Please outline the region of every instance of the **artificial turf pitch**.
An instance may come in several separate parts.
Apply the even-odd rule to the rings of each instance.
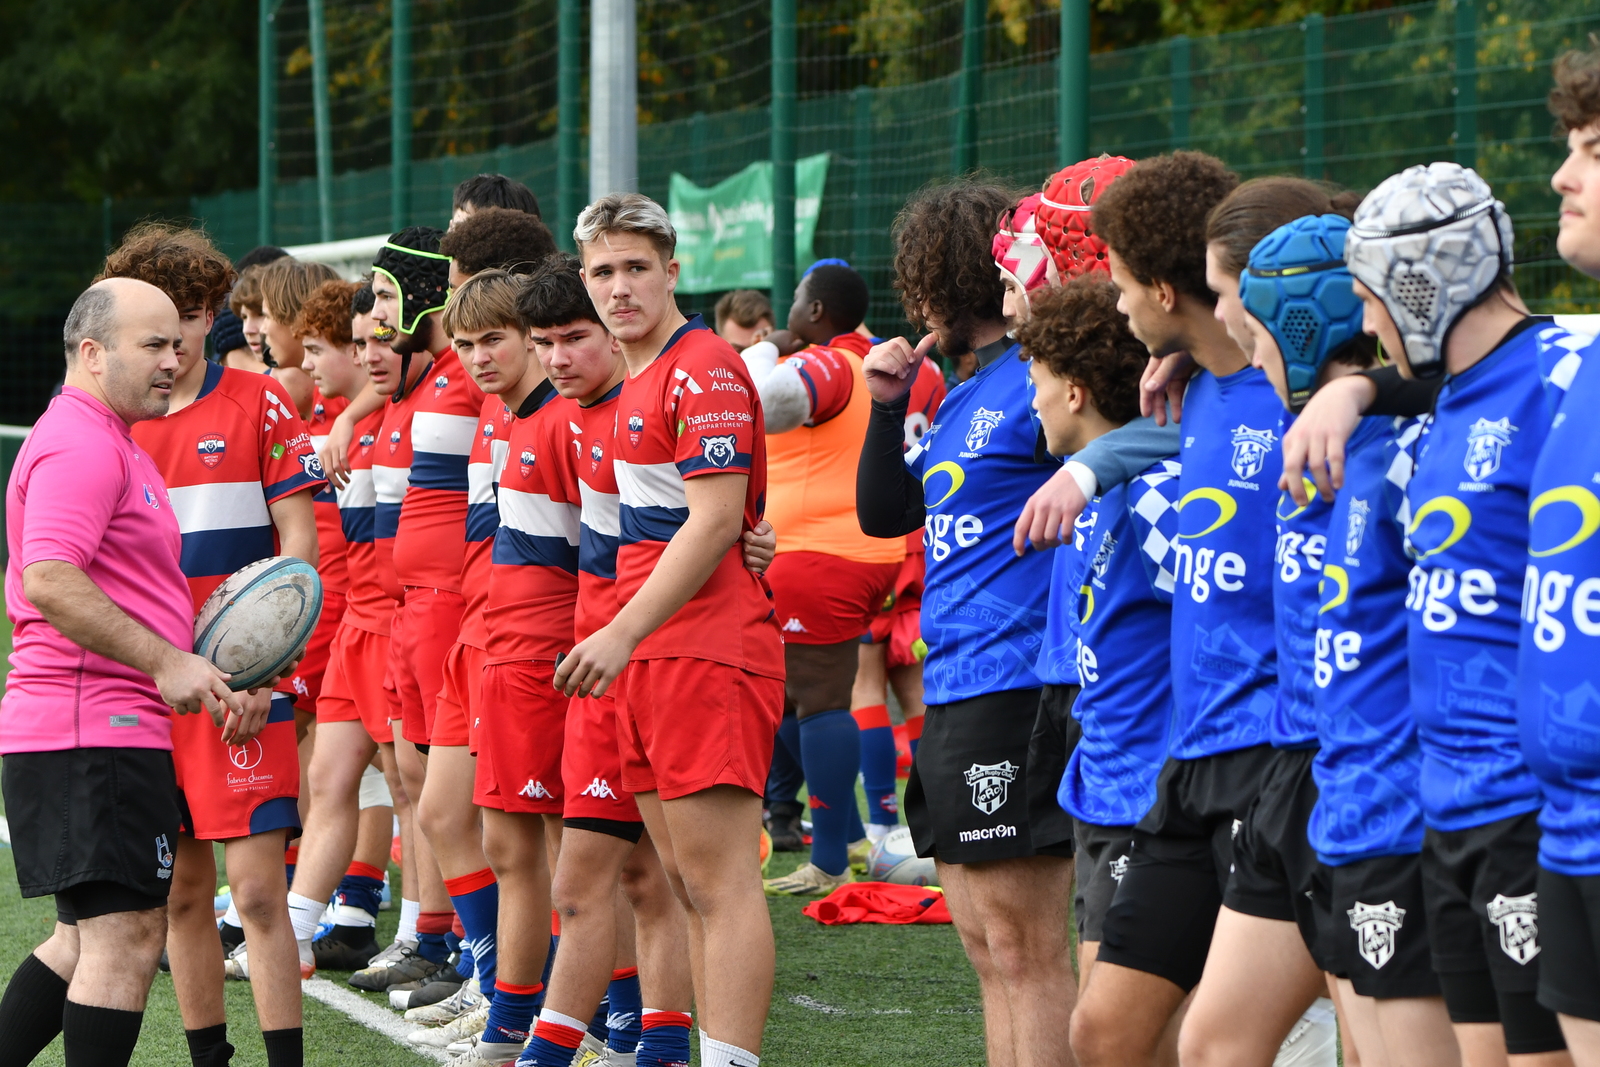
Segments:
[[[900,1064],[929,1066],[983,1063],[982,1021],[977,984],[952,926],[822,926],[801,915],[802,899],[771,899],[770,906],[777,947],[776,985],[762,1053],[763,1064],[883,1067]],[[413,1053],[308,996],[304,999],[306,1067],[415,1067],[438,1062]],[[49,935],[55,913],[50,898],[23,901],[17,889],[10,849],[0,848],[0,982],[7,978],[32,947]],[[185,1067],[190,1061],[169,975],[157,973],[134,1063],[135,1067]],[[267,1067],[248,983],[228,982],[227,1007],[235,1067]],[[786,873],[805,859],[805,853],[777,853],[773,857],[771,874]],[[398,910],[380,913],[379,942],[392,940]],[[63,1067],[59,1038],[36,1062],[43,1067]],[[346,974],[320,971],[320,975],[343,985]],[[386,1000],[377,994],[361,994],[386,1008]],[[391,879],[398,888],[399,870],[391,867]]]

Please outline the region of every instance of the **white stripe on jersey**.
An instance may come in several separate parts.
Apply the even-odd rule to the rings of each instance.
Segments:
[[[582,506],[582,524],[600,535],[610,537],[620,537],[620,494],[605,493],[592,488],[587,483],[580,483]]]
[[[466,456],[470,455],[478,427],[476,416],[452,415],[434,412],[417,411],[412,415],[411,434],[413,452]]]
[[[633,508],[656,507],[683,509],[688,506],[682,477],[674,463],[648,464],[636,464],[616,459],[614,466],[621,505]]]
[[[261,482],[244,482],[205,483],[167,489],[181,533],[271,526],[271,518]]]
[[[370,508],[376,505],[376,496],[373,469],[366,468],[349,471],[349,481],[345,489],[337,490],[337,503],[342,508]]]
[[[497,439],[491,443],[491,457],[490,468],[492,480],[497,482],[503,473],[509,457],[509,440]]]
[[[501,487],[498,502],[502,525],[534,537],[562,538],[575,547],[580,543],[580,527],[578,509],[568,504],[553,501],[547,494],[533,494]]]
[[[409,483],[410,468],[403,468],[375,465],[371,468],[375,493],[375,501],[387,504],[398,504],[402,502]]]
[[[494,463],[470,463],[467,469],[468,481],[468,505],[491,504],[495,501],[494,472]]]

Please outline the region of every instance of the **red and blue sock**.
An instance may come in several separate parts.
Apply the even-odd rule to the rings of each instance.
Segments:
[[[608,987],[607,999],[609,1006],[607,1021],[608,1033],[605,1041],[611,1049],[624,1054],[635,1051],[640,1041],[642,1002],[637,967],[615,969]]]
[[[907,718],[905,729],[911,756],[915,757],[919,744],[925,716],[920,715],[913,718]]]
[[[687,1067],[690,1059],[690,1036],[691,1016],[687,1013],[657,1010],[645,1008],[641,1013],[641,1038],[637,1048],[636,1067]]]
[[[498,913],[498,883],[492,870],[486,867],[478,872],[445,880],[445,886],[461,922],[464,934],[463,957],[465,961],[469,947],[475,966],[480,991],[493,1003],[497,969],[496,928]],[[461,973],[470,979],[473,973],[463,967]]]
[[[358,909],[375,917],[380,909],[383,887],[383,872],[371,865],[360,862],[352,862],[339,884],[334,895],[334,905]]]
[[[540,1012],[527,1047],[516,1062],[516,1067],[569,1067],[584,1036],[585,1026],[582,1021],[546,1008]]]
[[[899,814],[896,784],[897,755],[893,729],[886,705],[874,705],[855,709],[851,713],[860,731],[861,767],[863,788],[866,796],[870,821],[877,825],[896,826]]]
[[[534,1028],[534,1020],[539,1010],[538,1003],[542,998],[544,984],[518,985],[495,979],[494,994],[482,1041],[486,1043],[514,1043],[520,1045],[528,1040]]]
[[[855,785],[860,769],[860,732],[848,709],[836,709],[801,718],[799,725],[802,757],[810,800],[813,827],[812,832],[811,862],[826,873],[837,876],[845,872],[848,866],[847,852],[852,830],[851,811],[855,812],[855,823],[859,827],[859,812],[856,807]]]
[[[454,913],[450,911],[421,912],[417,918],[418,954],[433,963],[443,964],[447,961],[451,951],[447,941],[454,919]]]
[[[286,847],[284,859],[286,869],[287,885],[293,887],[298,855],[298,845],[291,845]]]

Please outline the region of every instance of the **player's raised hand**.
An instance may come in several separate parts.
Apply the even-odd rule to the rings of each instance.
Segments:
[[[1031,495],[1014,527],[1013,548],[1018,557],[1023,554],[1030,541],[1036,549],[1055,548],[1071,538],[1074,524],[1088,503],[1080,486],[1070,471],[1063,467]]]
[[[1322,499],[1330,502],[1343,482],[1346,443],[1376,395],[1376,387],[1363,375],[1349,375],[1329,382],[1317,390],[1284,437],[1282,451],[1284,469],[1278,483],[1301,507],[1309,502],[1306,478],[1314,482]]]
[[[575,646],[572,651],[557,662],[553,686],[568,696],[601,697],[627,665],[636,643],[615,630],[614,625],[604,627]]]
[[[742,534],[744,563],[747,569],[756,574],[764,574],[775,556],[776,542],[775,531],[769,522],[763,519],[755,528]]]
[[[896,401],[910,391],[921,363],[936,342],[936,335],[929,333],[914,348],[904,337],[893,337],[873,347],[863,361],[863,372],[869,391],[874,399],[884,403]]]
[[[178,714],[208,713],[217,727],[224,727],[226,714],[242,712],[241,698],[228,687],[229,675],[201,656],[174,649],[153,675],[163,701]]]
[[[1139,398],[1142,414],[1153,417],[1158,426],[1165,426],[1170,421],[1181,422],[1183,399],[1187,384],[1194,372],[1195,365],[1191,356],[1185,351],[1162,357],[1151,357],[1141,377]]]
[[[265,726],[271,709],[272,693],[271,689],[255,689],[242,696],[240,701],[241,709],[238,713],[229,712],[222,726],[222,739],[226,744],[241,745],[258,736]]]

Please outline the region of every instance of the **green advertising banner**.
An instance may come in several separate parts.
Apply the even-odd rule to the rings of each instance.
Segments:
[[[760,161],[708,189],[696,185],[679,173],[670,175],[669,215],[678,235],[677,256],[681,265],[678,291],[693,294],[745,288],[770,288],[772,281],[771,238],[773,225],[772,168],[770,161]],[[825,152],[796,161],[795,248],[797,274],[814,262],[813,243],[830,156]]]

